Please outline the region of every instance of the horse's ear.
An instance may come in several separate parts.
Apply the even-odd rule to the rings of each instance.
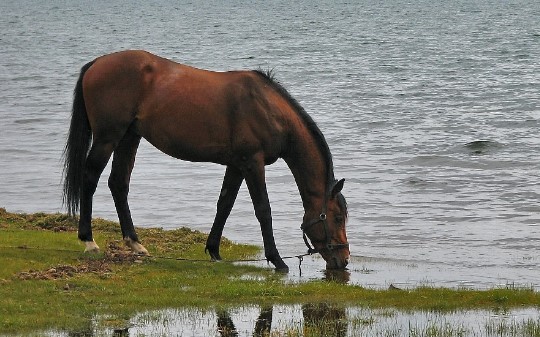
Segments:
[[[331,196],[333,198],[342,190],[344,185],[345,179],[342,179],[335,183],[332,189]]]

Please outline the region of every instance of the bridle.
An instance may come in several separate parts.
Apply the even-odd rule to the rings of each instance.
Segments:
[[[327,206],[325,202],[323,209],[318,218],[311,220],[312,221],[302,223],[301,227],[300,227],[303,233],[303,239],[305,243],[308,248],[308,254],[311,255],[320,251],[310,244],[309,240],[306,234],[306,230],[311,227],[320,222],[322,222],[325,233],[325,248],[330,251],[332,251],[336,249],[349,248],[348,242],[343,243],[339,244],[331,244],[331,236],[329,232],[329,228],[327,220]]]

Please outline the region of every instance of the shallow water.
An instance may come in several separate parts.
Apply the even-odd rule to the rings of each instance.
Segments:
[[[326,1],[292,3],[279,0],[255,4],[238,1],[216,1],[209,3],[164,0],[158,3],[107,1],[6,1],[1,2],[0,95],[0,206],[14,212],[61,211],[61,156],[68,127],[72,92],[80,66],[99,55],[121,49],[145,49],[193,66],[216,70],[274,68],[279,79],[319,124],[333,152],[336,176],[346,178],[345,190],[350,214],[348,233],[353,258],[349,270],[349,282],[385,288],[391,283],[412,287],[421,284],[483,288],[509,283],[539,288],[540,187],[540,66],[540,2],[529,0],[494,3],[486,1],[465,2],[395,1],[382,3],[367,1],[342,2]],[[135,223],[141,226],[190,227],[209,232],[224,169],[217,165],[181,162],[168,157],[142,142],[131,184],[130,201]],[[282,255],[291,256],[305,252],[299,228],[303,211],[293,178],[282,161],[268,168],[267,182],[275,221],[275,237]],[[243,186],[224,235],[242,243],[263,243],[247,192]],[[301,276],[291,259],[291,281],[323,277],[324,262],[317,257],[303,260]],[[113,203],[103,178],[95,197],[95,216],[116,219]]]
[[[144,312],[128,320],[122,327],[99,330],[91,325],[79,331],[65,332],[51,332],[47,335],[58,337],[75,335],[102,336],[218,336],[226,337],[241,336],[378,336],[408,337],[413,336],[459,336],[463,337],[518,336],[536,336],[540,326],[540,313],[533,309],[506,311],[466,311],[449,313],[431,312],[405,312],[392,309],[369,309],[356,307],[346,308],[324,304],[307,304],[291,306],[244,307],[215,311],[177,310],[173,309]],[[107,321],[106,316],[95,320]]]

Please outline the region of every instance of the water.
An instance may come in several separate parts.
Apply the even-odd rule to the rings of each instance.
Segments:
[[[121,336],[125,335],[146,336],[276,336],[386,336],[404,337],[415,336],[452,336],[475,337],[508,336],[536,336],[540,325],[539,311],[535,309],[521,309],[508,312],[472,311],[448,313],[434,312],[406,312],[390,309],[345,308],[326,304],[307,304],[303,305],[258,307],[254,306],[215,311],[199,311],[176,309],[144,312],[132,318],[125,323],[125,328],[117,329],[96,329],[92,323],[80,331],[40,333],[49,336],[60,337],[77,335],[100,336]]]
[[[495,2],[487,1],[351,1],[260,2],[226,1],[201,2],[175,1],[145,2],[4,0],[0,5],[0,46],[0,206],[14,212],[61,211],[61,156],[68,128],[72,91],[81,66],[96,56],[122,49],[144,49],[189,65],[216,70],[270,68],[320,125],[333,153],[337,178],[346,178],[344,193],[349,204],[348,234],[353,257],[348,276],[351,283],[383,288],[392,283],[406,287],[421,284],[481,288],[510,284],[531,286],[539,290],[540,210],[540,137],[540,2],[531,0]],[[140,147],[131,186],[130,201],[135,223],[140,226],[189,227],[209,232],[224,170],[218,165],[184,162],[172,159],[143,142]],[[299,228],[303,211],[295,183],[283,161],[269,167],[267,181],[275,222],[275,237],[282,255],[295,255],[305,252]],[[261,234],[244,185],[223,235],[242,243],[262,244]],[[104,174],[95,197],[94,216],[117,219]],[[302,264],[302,275],[290,261],[292,281],[321,277],[324,264],[319,258],[307,258]]]

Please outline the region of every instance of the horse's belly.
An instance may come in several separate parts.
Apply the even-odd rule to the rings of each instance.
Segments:
[[[142,137],[149,141],[151,144],[163,152],[173,157],[184,160],[203,162],[213,162],[223,164],[227,163],[226,157],[230,157],[230,144],[228,134],[224,130],[223,126],[211,120],[197,121],[186,119],[172,119],[162,118],[158,120],[137,121],[137,129]]]

